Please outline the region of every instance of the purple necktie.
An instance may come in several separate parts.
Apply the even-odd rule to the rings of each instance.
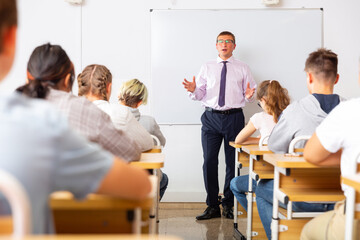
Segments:
[[[223,67],[221,73],[220,88],[218,104],[221,107],[225,105],[225,97],[226,79],[227,68],[226,65],[227,61],[222,61],[223,65]]]

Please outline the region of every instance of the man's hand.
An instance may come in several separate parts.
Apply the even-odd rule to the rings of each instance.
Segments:
[[[193,76],[193,80],[194,81],[190,82],[185,79],[184,80],[182,84],[183,84],[185,89],[190,92],[193,93],[195,91],[196,87],[195,76]]]
[[[250,83],[248,83],[247,86],[245,93],[246,100],[247,99],[251,99],[253,96],[255,92],[255,88],[250,88]]]

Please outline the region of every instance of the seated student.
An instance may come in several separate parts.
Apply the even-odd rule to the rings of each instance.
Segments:
[[[141,104],[146,104],[147,102],[148,92],[146,87],[143,83],[136,79],[133,79],[123,83],[120,88],[119,99],[120,104],[128,107],[134,115],[135,117],[146,130],[151,134],[158,138],[162,146],[165,146],[166,140],[161,131],[159,126],[153,117],[144,115],[140,115],[138,108]],[[162,174],[160,184],[160,199],[162,198],[168,185],[168,177],[165,173],[161,172]]]
[[[84,97],[79,97],[72,94],[71,91],[74,79],[74,66],[65,51],[58,45],[52,45],[48,43],[35,48],[30,57],[27,67],[27,74],[28,84],[17,89],[17,91],[22,92],[32,97],[44,97],[53,104],[54,107],[62,112],[68,119],[70,126],[91,141],[99,144],[106,150],[117,156],[122,158],[128,161],[139,160],[141,152],[138,145],[124,132],[115,128],[109,116],[98,108]],[[34,89],[33,86],[41,86]]]
[[[304,157],[307,161],[317,165],[327,166],[340,165],[341,174],[345,176],[354,174],[354,170],[360,162],[356,162],[360,148],[359,134],[360,130],[360,114],[357,110],[360,106],[360,98],[344,101],[336,107],[324,120],[317,128],[315,132],[306,144],[304,151]],[[313,219],[304,226],[301,235],[301,240],[311,240],[309,239],[320,240],[324,239],[331,240],[345,239],[345,200],[336,203],[334,210],[320,215]],[[353,239],[360,239],[360,231],[357,230]],[[346,186],[342,186],[345,196],[347,195],[347,190]],[[360,70],[359,72],[359,84],[360,82]]]
[[[286,153],[292,139],[298,136],[306,135],[310,135],[314,132],[316,128],[333,108],[339,104],[340,98],[337,94],[333,94],[334,86],[338,81],[339,77],[337,70],[338,59],[336,54],[329,50],[321,48],[316,51],[311,53],[307,59],[305,64],[305,68],[307,79],[307,86],[310,94],[302,99],[291,104],[284,110],[280,119],[274,128],[268,140],[268,146],[270,150],[276,153]],[[263,225],[265,229],[268,238],[271,239],[271,233],[270,226],[272,217],[273,197],[273,180],[260,180],[255,190],[258,211]],[[300,212],[320,212],[332,210],[334,204],[318,204],[302,202],[293,202],[293,211]],[[287,208],[281,202],[280,207]]]
[[[112,79],[112,75],[108,68],[102,65],[93,64],[86,67],[77,77],[78,83],[78,88],[79,96],[84,96],[102,110],[109,115],[116,128],[125,131],[139,146],[142,152],[154,148],[153,139],[143,126],[138,122],[127,107],[117,104],[111,104],[108,102],[111,95]]]
[[[0,95],[0,168],[14,175],[24,187],[29,198],[31,207],[32,234],[39,234],[51,233],[52,223],[51,213],[48,206],[48,197],[52,192],[60,190],[72,192],[76,198],[80,199],[93,192],[137,200],[144,199],[152,189],[146,171],[128,164],[119,158],[113,156],[95,144],[89,142],[70,128],[67,120],[47,101],[36,99],[30,99],[15,92],[9,95]],[[16,0],[1,0],[0,7],[0,80],[4,78],[11,68],[15,53],[17,21]],[[0,210],[7,208],[2,204],[6,202],[1,195]]]
[[[166,140],[161,131],[159,126],[156,121],[152,116],[145,115],[141,115],[138,107],[143,104],[145,105],[147,104],[148,92],[146,86],[141,82],[137,79],[133,79],[123,83],[120,88],[120,92],[119,101],[121,105],[127,106],[134,115],[137,120],[145,127],[149,133],[155,136],[159,139],[161,146],[165,146]]]
[[[260,137],[250,137],[258,129],[261,137],[269,136],[284,109],[289,105],[290,101],[287,89],[283,88],[277,80],[266,80],[261,83],[258,88],[256,97],[263,111],[255,114],[251,117],[247,125],[240,131],[235,140],[235,144],[258,144]],[[245,193],[248,191],[248,175],[244,175],[232,179],[230,183],[230,188],[236,198],[244,208],[247,211],[247,202]],[[253,192],[256,188],[256,181],[253,179]]]

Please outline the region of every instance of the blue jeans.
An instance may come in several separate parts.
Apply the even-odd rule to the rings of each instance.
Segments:
[[[249,175],[245,175],[243,176],[239,176],[235,178],[232,179],[230,183],[230,188],[237,200],[247,212],[247,201],[245,193],[248,192],[248,183]],[[256,189],[256,181],[254,180],[252,180],[253,186],[252,185],[253,191],[254,193]]]
[[[257,187],[255,192],[256,194],[256,199],[258,210],[262,224],[263,224],[268,239],[271,239],[271,227],[270,229],[272,217],[273,203],[273,190],[274,180],[260,180]],[[333,204],[309,203],[305,202],[293,202],[292,207],[294,212],[323,212],[335,209]],[[286,206],[279,201],[279,206],[286,209]]]
[[[168,183],[168,176],[164,173],[162,171],[162,177],[160,181],[160,191],[159,196],[160,194],[160,199],[158,200],[161,200],[164,194],[166,189],[167,189]]]

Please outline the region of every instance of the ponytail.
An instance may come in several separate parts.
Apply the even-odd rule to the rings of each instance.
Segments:
[[[45,83],[40,80],[32,80],[28,83],[26,84],[17,88],[16,91],[17,92],[21,93],[21,94],[31,98],[45,99],[49,92],[49,88],[46,83]]]
[[[279,117],[284,109],[290,104],[290,97],[289,97],[287,89],[282,87],[278,81],[274,80],[268,80],[264,81],[260,84],[259,89],[257,93],[257,99],[260,100],[265,97],[266,103],[266,111],[273,116],[275,122],[277,122]]]

